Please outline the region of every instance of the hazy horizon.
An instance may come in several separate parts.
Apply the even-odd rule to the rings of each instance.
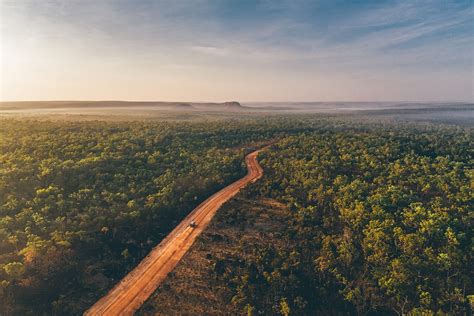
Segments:
[[[219,102],[235,100],[242,102],[474,102],[473,66],[474,38],[473,6],[471,1],[363,1],[359,3],[323,1],[222,1],[199,0],[191,4],[186,1],[4,1],[0,2],[1,34],[0,101],[104,100]]]
[[[388,103],[401,104],[457,104],[455,103],[464,104],[474,104],[474,101],[466,100],[429,100],[425,101],[415,100],[362,100],[355,101],[351,100],[327,100],[323,101],[319,100],[302,100],[298,101],[290,100],[263,100],[257,101],[253,100],[243,101],[239,101],[238,99],[206,100],[158,100],[149,99],[151,100],[113,99],[40,99],[32,100],[34,99],[2,100],[0,99],[1,104],[2,103],[18,102],[16,103],[39,102],[45,103],[50,102],[115,102],[138,103],[144,102],[151,103],[155,102],[170,103],[214,103],[237,102],[241,104],[311,104],[322,103],[326,104],[349,103],[360,103],[362,104],[369,103],[390,104]]]

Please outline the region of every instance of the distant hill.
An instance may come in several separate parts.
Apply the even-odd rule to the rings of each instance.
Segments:
[[[293,113],[306,114],[353,115],[379,117],[387,117],[400,120],[439,122],[472,126],[474,115],[474,104],[458,102],[435,102],[431,103],[415,102],[252,102],[242,104],[236,101],[218,103],[214,102],[174,102],[152,101],[69,101],[38,101],[0,102],[0,115],[47,115],[51,114],[100,115],[119,114],[123,116],[138,115],[154,115],[158,116],[179,114],[184,115],[219,114],[223,113],[232,116],[236,113],[265,115],[270,113],[289,114]]]
[[[16,102],[10,101],[5,102],[0,102],[0,110],[29,110],[52,109],[83,108],[131,108],[135,107],[139,108],[148,107],[153,109],[193,111],[193,110],[208,111],[231,111],[254,110],[251,108],[242,106],[239,102],[234,101],[230,102],[216,103],[203,103],[171,102],[158,102],[150,101],[146,102],[136,101],[20,101]]]

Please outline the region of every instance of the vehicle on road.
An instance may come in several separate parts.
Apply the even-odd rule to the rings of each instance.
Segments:
[[[189,225],[189,227],[193,228],[197,227],[197,224],[195,220],[192,220]]]

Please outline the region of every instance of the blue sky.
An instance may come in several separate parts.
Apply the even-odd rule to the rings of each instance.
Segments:
[[[5,100],[98,99],[219,101],[230,100],[253,101],[408,100],[431,101],[473,101],[473,71],[474,19],[472,1],[252,1],[245,0],[148,1],[92,1],[41,1],[5,0],[0,2],[1,32],[1,98]]]

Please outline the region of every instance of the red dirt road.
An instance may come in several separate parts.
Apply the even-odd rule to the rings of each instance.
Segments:
[[[249,183],[254,182],[263,175],[263,171],[257,160],[258,150],[247,155],[245,159],[248,171],[247,175],[214,194],[197,207],[158,245],[127,275],[105,296],[95,303],[84,315],[132,315],[157,288],[166,277],[168,273],[172,271],[196,239],[207,226],[219,208],[227,201],[237,194],[239,190]],[[197,225],[194,229],[188,225],[193,219]]]

